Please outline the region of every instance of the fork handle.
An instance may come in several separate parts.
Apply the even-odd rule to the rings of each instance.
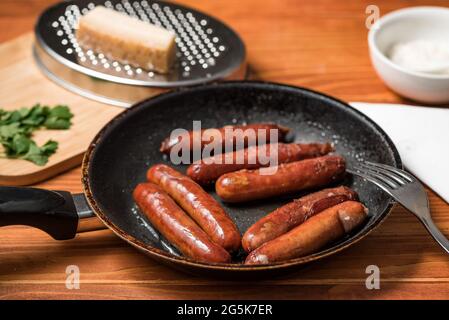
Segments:
[[[440,231],[431,218],[432,217],[425,216],[423,217],[418,217],[419,219],[437,243],[448,253],[449,253],[449,241],[444,234]]]

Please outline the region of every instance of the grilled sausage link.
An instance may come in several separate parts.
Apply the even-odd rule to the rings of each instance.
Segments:
[[[230,202],[240,202],[271,197],[279,195],[291,193],[306,189],[324,186],[340,179],[345,175],[345,159],[340,156],[324,156],[322,157],[314,158],[280,165],[276,167],[264,168],[253,170],[242,170],[222,175],[217,181],[215,186],[217,194],[225,201]],[[263,173],[262,170],[269,170],[271,171]]]
[[[242,239],[242,244],[243,248],[246,252],[250,252],[259,247],[263,244],[278,237],[304,222],[312,216],[328,208],[336,205],[345,201],[358,199],[357,194],[352,190],[344,186],[325,189],[305,196],[295,200],[279,208],[262,218],[250,227],[246,231]]]
[[[264,244],[250,253],[246,259],[245,264],[265,264],[302,257],[313,253],[321,249],[325,246],[342,237],[362,224],[367,215],[367,209],[361,203],[353,201],[346,201],[323,211],[312,217],[297,227],[275,239]]]
[[[229,251],[235,251],[240,247],[241,237],[239,231],[234,223],[217,201],[200,186],[188,177],[165,165],[159,164],[151,167],[147,173],[147,179],[152,182],[158,185],[166,192],[191,216],[213,241],[224,248]]]
[[[141,183],[134,189],[133,196],[135,201],[140,209],[148,218],[154,227],[171,243],[184,255],[197,261],[213,263],[224,263],[230,261],[230,255],[225,249],[211,241],[205,232],[157,185],[150,183]]]
[[[204,129],[196,131],[190,131],[182,135],[167,138],[161,143],[160,152],[169,154],[172,148],[176,146],[180,149],[184,149],[188,148],[192,152],[199,150],[203,150],[204,146],[220,150],[219,154],[224,151],[225,145],[231,145],[235,148],[238,141],[242,142],[241,149],[253,145],[284,141],[286,136],[290,129],[279,125],[267,123],[255,123],[257,124],[227,126],[216,129],[217,128]],[[278,136],[278,141],[271,141],[270,130],[277,130]],[[233,134],[224,134],[228,131]]]
[[[317,143],[303,144],[298,144],[294,143],[290,144],[279,143],[277,144],[270,144],[259,146],[254,146],[233,152],[229,152],[202,159],[190,165],[187,170],[187,175],[193,180],[202,185],[206,185],[214,182],[223,174],[244,169],[254,169],[271,166],[273,161],[275,165],[326,155],[334,150],[331,144],[327,143],[321,144]]]

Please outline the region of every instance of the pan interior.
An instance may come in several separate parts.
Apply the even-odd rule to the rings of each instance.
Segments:
[[[387,136],[372,122],[344,103],[314,92],[298,88],[273,84],[250,82],[231,82],[198,87],[187,91],[165,94],[143,102],[123,114],[109,124],[98,137],[88,168],[90,189],[99,208],[113,224],[127,234],[148,245],[176,255],[180,254],[155,231],[145,217],[139,212],[132,198],[133,188],[139,183],[145,181],[146,170],[153,164],[164,163],[173,166],[184,173],[186,166],[174,166],[159,151],[160,143],[175,128],[192,129],[193,120],[200,120],[203,128],[220,127],[230,124],[265,122],[272,122],[292,128],[294,132],[294,142],[334,142],[337,152],[346,158],[349,166],[356,161],[365,160],[400,166],[400,161],[396,150]],[[358,192],[361,200],[369,209],[369,219],[360,232],[371,227],[386,214],[391,201],[389,197],[375,186],[349,174],[343,183]],[[268,213],[291,200],[291,196],[235,205],[221,203],[233,219],[242,233],[252,224]],[[351,240],[353,234],[324,250],[333,248]],[[242,251],[234,257],[234,261],[240,261],[244,258]],[[209,191],[217,198],[214,191]]]

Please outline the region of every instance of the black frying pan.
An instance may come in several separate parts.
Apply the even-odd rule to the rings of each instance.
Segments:
[[[369,218],[363,227],[347,237],[315,254],[302,258],[260,266],[245,266],[240,263],[244,258],[242,251],[234,257],[235,264],[204,264],[183,257],[167,241],[163,239],[139,211],[132,198],[133,188],[140,182],[145,181],[145,173],[149,166],[156,163],[169,163],[159,151],[160,142],[175,128],[192,129],[192,120],[202,120],[202,127],[219,127],[234,123],[273,122],[294,129],[294,140],[299,142],[334,141],[338,153],[346,157],[349,168],[354,161],[367,160],[402,167],[398,152],[389,137],[372,121],[345,103],[322,94],[301,88],[264,82],[229,82],[198,87],[184,91],[170,92],[139,103],[115,118],[100,131],[91,144],[83,160],[83,183],[85,195],[72,195],[66,192],[52,192],[34,189],[2,187],[0,191],[0,225],[25,224],[43,229],[57,239],[72,239],[77,232],[98,229],[98,219],[79,219],[79,217],[91,217],[93,211],[104,224],[125,240],[156,260],[179,269],[203,274],[226,275],[239,273],[257,275],[296,269],[303,264],[331,255],[353,244],[364,237],[384,220],[392,208],[393,202],[387,195],[369,183],[349,175],[343,183],[358,191],[361,201],[370,209]],[[238,205],[222,204],[234,220],[242,233],[257,220],[274,209],[290,201],[290,196]],[[185,167],[177,167],[183,171]]]

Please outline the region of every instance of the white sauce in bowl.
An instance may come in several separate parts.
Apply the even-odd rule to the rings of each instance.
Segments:
[[[449,43],[445,43],[436,41],[422,40],[414,40],[414,41],[395,43],[390,52],[389,57],[391,61],[400,66],[411,71],[427,73],[449,75]]]

